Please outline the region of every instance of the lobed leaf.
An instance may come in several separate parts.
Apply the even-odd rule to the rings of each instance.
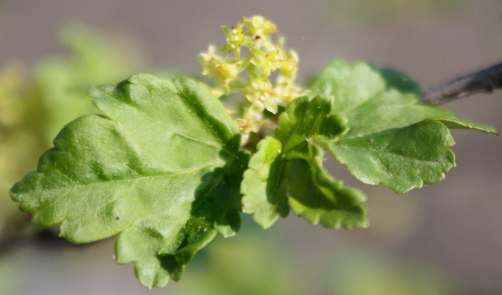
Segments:
[[[360,62],[353,64],[342,61],[334,61],[324,70],[313,84],[312,88],[314,93],[319,93],[331,102],[333,113],[346,119],[348,131],[335,139],[324,139],[323,142],[333,154],[337,160],[346,165],[351,173],[360,180],[368,184],[382,184],[398,192],[404,193],[414,188],[420,188],[425,183],[433,183],[444,179],[445,173],[455,166],[454,154],[450,148],[454,143],[448,128],[468,128],[490,133],[495,133],[494,128],[471,122],[460,118],[443,108],[422,103],[420,99],[421,94],[419,86],[409,78],[396,71],[376,68]]]
[[[85,243],[119,235],[116,246],[116,257],[119,262],[134,262],[137,276],[142,284],[150,288],[164,286],[170,277],[177,280],[186,264],[194,254],[212,240],[218,231],[227,236],[239,229],[240,192],[239,187],[243,170],[246,166],[247,156],[239,152],[239,138],[237,128],[220,103],[203,84],[187,79],[164,80],[144,74],[134,76],[112,88],[103,90],[95,99],[95,104],[101,113],[80,118],[67,125],[55,139],[53,148],[43,155],[36,171],[29,174],[11,189],[12,197],[22,209],[33,214],[33,222],[46,227],[60,225],[60,236],[77,243]]]

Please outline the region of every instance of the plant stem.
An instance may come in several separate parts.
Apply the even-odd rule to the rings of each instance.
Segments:
[[[494,90],[502,88],[502,62],[498,63],[469,74],[464,75],[440,85],[427,90],[424,95],[424,101],[433,104],[443,104],[458,99],[481,93],[492,93]]]

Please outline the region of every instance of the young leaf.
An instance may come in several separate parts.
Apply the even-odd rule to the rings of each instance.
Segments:
[[[265,228],[269,227],[276,221],[279,216],[286,216],[290,208],[297,214],[303,217],[313,224],[319,223],[328,228],[351,228],[367,226],[366,210],[364,206],[365,198],[363,194],[355,189],[344,186],[341,182],[333,180],[326,172],[322,166],[323,154],[314,142],[314,137],[335,138],[344,132],[345,128],[341,119],[330,112],[330,104],[325,100],[319,97],[311,98],[306,97],[295,100],[280,117],[278,128],[276,132],[276,138],[268,137],[258,144],[258,152],[251,158],[249,168],[245,173],[242,187],[243,195],[243,208],[246,213],[253,214],[256,222]]]
[[[344,134],[347,130],[346,121],[341,117],[331,112],[331,106],[327,99],[322,97],[303,97],[298,99],[293,103],[283,112],[279,118],[279,126],[277,127],[275,136],[283,143],[285,152],[293,151],[297,147],[310,138],[318,136],[333,139]]]
[[[308,144],[304,153],[297,153],[286,157],[279,170],[276,177],[281,177],[282,181],[281,193],[287,196],[291,208],[297,215],[301,216],[313,224],[319,223],[325,227],[334,229],[343,228],[349,229],[358,228],[364,228],[368,226],[367,216],[365,204],[366,199],[364,194],[357,189],[345,186],[342,182],[334,180],[325,170],[322,165],[324,155],[321,149],[312,144]]]
[[[319,93],[328,98],[333,108],[333,112],[347,120],[348,132],[335,139],[324,139],[323,141],[338,161],[346,165],[351,173],[361,181],[370,184],[382,184],[398,192],[404,193],[412,189],[422,187],[424,183],[434,183],[444,179],[445,173],[455,166],[454,154],[450,148],[454,143],[448,128],[469,128],[491,133],[496,132],[493,128],[470,122],[460,118],[443,108],[425,104],[420,102],[420,89],[416,83],[404,75],[392,70],[380,70],[363,63],[350,64],[342,61],[335,61],[326,68],[314,83],[312,88],[315,93]]]
[[[32,213],[34,222],[45,227],[60,225],[60,235],[73,242],[82,243],[91,242],[120,234],[116,245],[116,257],[119,262],[134,262],[137,276],[142,284],[150,288],[164,286],[170,277],[176,280],[186,264],[195,253],[213,239],[217,230],[228,236],[239,228],[240,181],[247,157],[239,152],[239,138],[237,128],[218,100],[212,96],[206,86],[189,79],[163,80],[150,75],[137,75],[120,83],[113,89],[105,89],[94,101],[101,113],[80,118],[67,125],[54,140],[55,147],[42,156],[37,171],[29,174],[11,189],[12,197],[26,211]]]
[[[282,146],[279,141],[272,137],[267,137],[258,143],[258,149],[249,162],[249,168],[246,170],[242,184],[242,191],[244,194],[242,201],[243,205],[242,209],[244,213],[254,214],[254,219],[258,224],[264,228],[268,228],[276,222],[280,215],[280,211],[277,200],[273,200],[274,195],[267,193],[267,190],[270,173],[273,164],[282,151]]]

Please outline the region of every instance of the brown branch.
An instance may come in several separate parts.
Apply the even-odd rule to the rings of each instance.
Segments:
[[[440,85],[427,90],[424,95],[424,101],[433,104],[443,104],[458,99],[481,93],[492,93],[494,90],[502,88],[502,62],[501,62],[475,72],[462,76]]]

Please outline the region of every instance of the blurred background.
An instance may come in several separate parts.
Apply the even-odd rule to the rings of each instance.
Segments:
[[[455,131],[458,168],[450,173],[444,182],[403,196],[357,183],[339,166],[331,165],[331,171],[338,177],[368,192],[371,227],[365,231],[331,231],[312,226],[293,216],[281,221],[269,231],[262,231],[246,218],[240,234],[236,238],[218,240],[196,257],[179,283],[172,283],[166,288],[148,292],[135,281],[131,265],[118,265],[113,260],[113,240],[85,246],[73,246],[57,239],[49,232],[41,232],[29,225],[29,218],[18,212],[8,198],[7,189],[27,170],[34,169],[39,154],[47,148],[57,131],[69,120],[92,110],[87,94],[90,86],[115,82],[139,71],[162,73],[176,71],[199,73],[197,54],[206,49],[209,42],[223,42],[219,25],[235,23],[241,16],[261,14],[276,22],[287,39],[287,46],[297,50],[301,58],[300,69],[301,79],[309,79],[333,58],[360,59],[384,66],[394,67],[408,73],[426,87],[499,60],[502,52],[502,0],[294,0],[212,1],[174,0],[167,1],[95,0],[0,0],[0,294],[314,294],[369,295],[392,294],[502,294],[502,138],[466,131]],[[502,128],[502,92],[490,96],[481,95],[451,103],[447,107],[470,119]]]

